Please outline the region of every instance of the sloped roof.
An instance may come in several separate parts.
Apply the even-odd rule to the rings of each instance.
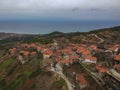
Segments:
[[[87,83],[87,82],[83,75],[79,74],[76,75],[76,80],[80,82],[82,85],[86,85]]]

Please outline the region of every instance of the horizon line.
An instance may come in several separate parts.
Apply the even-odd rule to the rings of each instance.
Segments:
[[[42,33],[44,34],[40,33],[27,33],[15,32],[17,33],[13,32],[2,32],[4,31],[0,32],[0,33],[11,34],[15,34],[28,35],[43,35],[50,34],[54,32],[59,32],[64,34],[69,33],[77,33],[75,32],[84,33],[88,33],[88,32],[101,30],[113,28],[118,27],[120,27],[120,25],[115,25],[117,26],[108,27],[97,29],[86,31],[80,31],[68,32],[58,31],[54,31],[47,33]]]

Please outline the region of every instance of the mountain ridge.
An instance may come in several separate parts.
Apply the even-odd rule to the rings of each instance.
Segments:
[[[71,32],[67,33],[56,31],[52,32],[48,34],[20,34],[16,33],[18,34],[14,33],[0,33],[0,43],[7,42],[15,41],[16,42],[21,42],[19,41],[26,42],[37,42],[41,41],[39,42],[43,41],[41,42],[47,41],[44,43],[48,43],[53,41],[53,39],[57,39],[62,38],[62,37],[67,39],[71,42],[77,43],[90,42],[98,42],[98,38],[97,40],[96,37],[93,36],[93,34],[96,35],[101,38],[104,39],[105,42],[112,43],[120,43],[119,36],[120,38],[120,26],[115,27],[107,28],[102,29],[94,30],[87,32]]]

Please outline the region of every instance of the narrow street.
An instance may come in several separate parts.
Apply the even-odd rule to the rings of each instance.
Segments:
[[[60,75],[62,79],[63,78],[64,79],[67,85],[68,89],[69,90],[74,90],[71,83],[68,79],[63,73],[61,67],[60,66],[58,67],[59,69],[57,72],[53,66],[52,69],[49,70],[52,71]]]
[[[66,81],[67,86],[69,90],[73,90],[72,85],[70,81],[68,79],[62,72],[61,70],[60,72],[56,72]]]

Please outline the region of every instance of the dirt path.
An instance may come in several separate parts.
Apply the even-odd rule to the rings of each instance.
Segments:
[[[104,40],[95,34],[95,37],[100,40],[99,43],[103,43],[104,41]]]
[[[97,35],[95,34],[93,34],[94,37],[100,40],[99,43],[103,43],[105,41]],[[87,41],[85,36],[84,35],[82,40],[87,42],[89,41]]]

